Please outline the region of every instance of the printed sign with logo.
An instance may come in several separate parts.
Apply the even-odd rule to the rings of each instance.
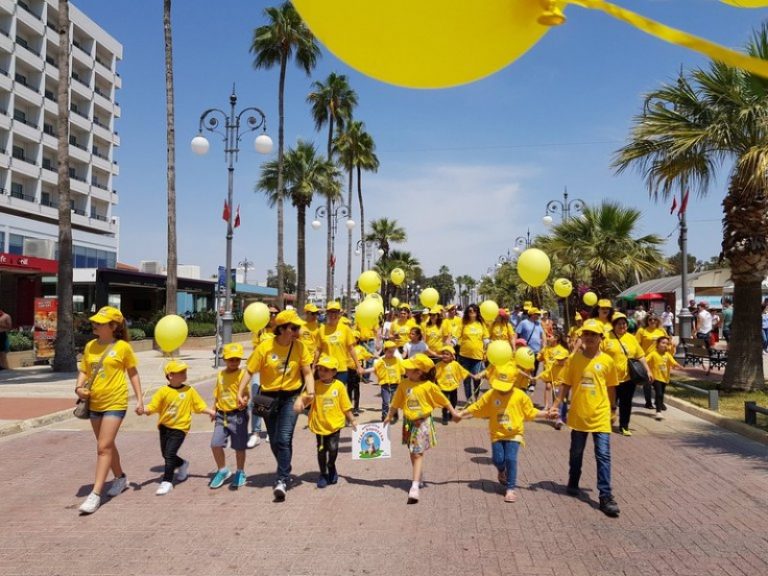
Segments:
[[[35,298],[34,303],[34,331],[33,335],[36,359],[41,360],[49,359],[54,357],[54,345],[56,337],[57,321],[58,300],[54,298]]]
[[[353,430],[352,445],[352,456],[353,460],[365,460],[391,458],[391,446],[388,431],[389,427],[385,427],[382,423],[369,423],[367,424],[359,424],[356,431]]]

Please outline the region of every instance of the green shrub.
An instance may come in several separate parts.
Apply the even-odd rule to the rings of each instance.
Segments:
[[[143,330],[138,328],[133,327],[129,329],[129,331],[131,340],[134,341],[146,339],[146,334]]]
[[[33,349],[33,335],[31,331],[9,331],[8,335],[11,352],[31,350]]]
[[[130,327],[131,331],[136,330],[143,332],[143,338],[153,338],[154,334],[155,322],[147,320],[137,320],[132,322]],[[137,339],[139,338],[134,338],[132,333],[132,339]]]
[[[234,321],[233,324],[233,333],[245,333],[249,332],[249,330],[243,322],[239,321]]]
[[[210,336],[215,335],[215,324],[202,322],[188,321],[188,335],[191,337]]]

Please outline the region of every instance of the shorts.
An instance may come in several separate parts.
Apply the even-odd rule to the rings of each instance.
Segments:
[[[114,410],[100,411],[96,411],[90,410],[90,419],[95,420],[100,419],[104,417],[113,417],[123,419],[128,411],[126,410]]]
[[[6,353],[10,351],[10,340],[7,332],[0,332],[0,353],[6,352]]]
[[[229,436],[231,448],[237,451],[243,451],[247,449],[249,415],[247,409],[228,412],[216,411],[215,425],[211,442],[211,447],[219,447],[224,448],[227,444],[227,439]]]
[[[410,454],[422,454],[437,444],[434,424],[431,414],[429,417],[413,421],[404,418],[402,433],[402,443],[408,446]]]

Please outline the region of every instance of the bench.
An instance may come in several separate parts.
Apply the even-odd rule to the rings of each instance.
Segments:
[[[707,361],[707,373],[709,373],[713,367],[719,369],[724,368],[727,363],[727,351],[710,347],[702,340],[695,338],[684,338],[680,340],[684,351],[683,367],[689,365],[696,367],[698,365],[704,367],[704,362]]]

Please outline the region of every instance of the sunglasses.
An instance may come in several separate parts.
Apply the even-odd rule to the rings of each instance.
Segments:
[[[294,325],[290,325],[289,324],[288,329],[294,332],[298,332],[300,330],[300,326]]]

